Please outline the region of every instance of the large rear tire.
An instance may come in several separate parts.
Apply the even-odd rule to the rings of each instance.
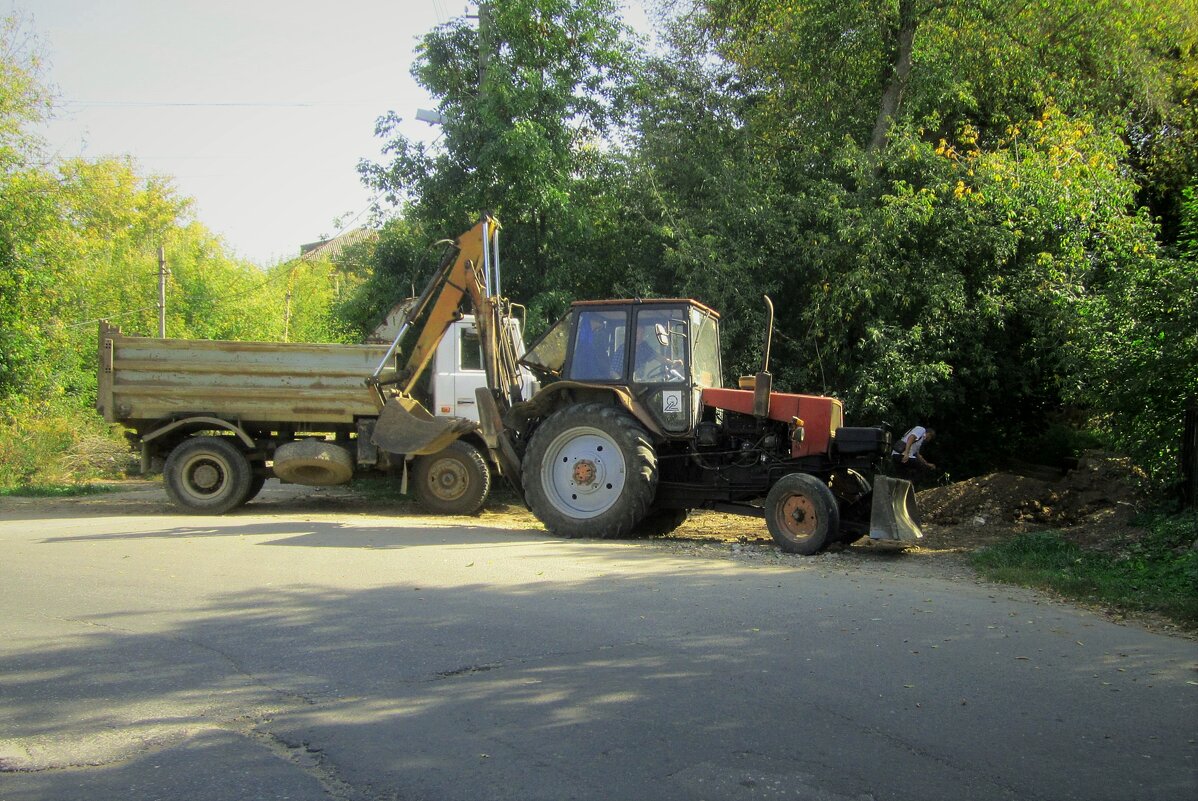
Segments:
[[[471,515],[479,511],[488,496],[491,480],[490,468],[482,455],[473,445],[459,440],[451,443],[444,449],[434,454],[417,457],[413,465],[414,491],[419,504],[429,512],[446,515]]]
[[[536,517],[555,535],[568,538],[583,537],[612,538],[629,536],[646,515],[655,495],[658,478],[656,453],[647,433],[629,414],[615,406],[598,403],[565,406],[549,417],[534,433],[524,460],[522,474],[526,500]]]
[[[248,458],[233,442],[232,437],[189,437],[172,450],[164,465],[164,482],[167,493],[171,500],[185,512],[196,514],[222,514],[242,504],[249,497],[252,481],[252,471]]]
[[[837,501],[826,484],[810,474],[795,473],[783,477],[771,489],[766,498],[765,513],[768,528],[775,542],[786,552],[811,556],[837,539],[839,532],[839,511]]]

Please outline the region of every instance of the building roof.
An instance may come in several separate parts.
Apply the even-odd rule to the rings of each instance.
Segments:
[[[347,249],[360,243],[378,240],[378,231],[369,228],[363,227],[349,230],[333,238],[301,245],[300,254],[301,259],[312,261],[320,259],[336,262],[342,257]]]

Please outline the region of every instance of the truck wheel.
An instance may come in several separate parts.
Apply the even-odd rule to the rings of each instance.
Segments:
[[[773,538],[783,551],[805,555],[815,554],[828,544],[835,541],[839,532],[839,512],[836,500],[828,486],[811,474],[795,473],[783,477],[769,491],[765,504],[765,515],[768,528]]]
[[[527,502],[538,519],[556,536],[609,538],[629,536],[647,513],[654,497],[658,478],[656,454],[645,430],[628,414],[617,407],[599,402],[565,406],[549,417],[534,433],[524,460],[523,483]]]
[[[480,452],[470,444],[459,440],[451,443],[440,452],[418,457],[414,460],[413,471],[415,494],[420,505],[426,510],[437,514],[452,515],[470,515],[476,513],[482,506],[488,494],[491,480],[490,468]]]
[[[251,464],[252,476],[246,497],[241,502],[242,506],[247,503],[256,498],[263,488],[267,478],[267,469],[264,461],[259,461]]]
[[[240,505],[249,495],[252,479],[252,469],[246,456],[233,442],[231,437],[191,437],[175,447],[167,458],[164,468],[164,482],[169,498],[185,512],[199,514],[222,514]]]

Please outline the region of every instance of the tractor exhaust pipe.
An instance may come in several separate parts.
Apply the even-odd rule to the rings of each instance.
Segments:
[[[774,316],[774,308],[771,300],[768,295],[763,296],[767,309],[767,316],[764,354],[761,371],[756,374],[754,385],[754,415],[760,418],[769,417],[770,397],[772,390],[772,377],[768,370],[769,366]]]

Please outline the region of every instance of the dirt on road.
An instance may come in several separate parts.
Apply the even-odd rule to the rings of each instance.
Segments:
[[[1096,549],[1138,535],[1132,521],[1146,503],[1136,488],[1141,477],[1127,459],[1101,453],[1088,453],[1068,472],[1035,471],[1035,476],[1003,471],[923,490],[917,494],[925,538],[912,552],[924,554],[963,554],[1032,531],[1054,529],[1078,543]],[[381,489],[378,481],[344,487],[310,488],[272,483],[249,508],[269,514],[322,513],[421,514],[410,501]],[[120,491],[68,498],[0,497],[0,515],[19,509],[35,517],[68,514],[158,514],[171,512],[159,480],[115,482],[112,488]],[[762,519],[702,511],[693,513],[680,528],[657,541],[737,545],[755,550],[774,548]],[[515,528],[540,528],[539,522],[508,492],[499,490],[477,518],[478,523]],[[870,547],[866,541],[851,548],[856,551]]]

